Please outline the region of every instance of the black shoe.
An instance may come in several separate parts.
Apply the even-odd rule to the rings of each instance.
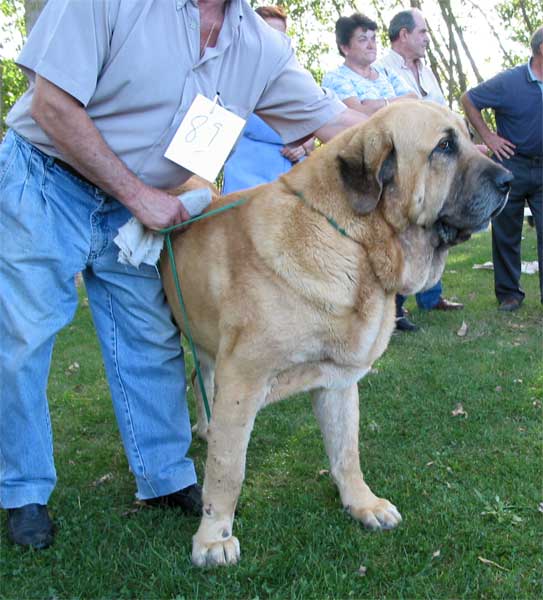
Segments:
[[[170,494],[145,500],[146,504],[153,506],[179,508],[187,514],[198,516],[202,516],[202,488],[196,483],[183,489]]]
[[[500,302],[498,309],[499,311],[508,312],[512,312],[518,310],[522,304],[522,300],[513,297],[509,297]]]
[[[401,316],[396,318],[396,329],[400,331],[411,332],[416,332],[419,328],[405,316]]]
[[[49,516],[46,505],[32,503],[18,508],[8,509],[8,537],[13,543],[38,549],[44,549],[52,544],[54,536],[54,526]]]

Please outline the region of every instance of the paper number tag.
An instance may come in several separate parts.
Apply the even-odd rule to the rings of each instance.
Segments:
[[[245,124],[245,120],[198,93],[165,152],[165,157],[209,181],[213,182],[221,169]]]

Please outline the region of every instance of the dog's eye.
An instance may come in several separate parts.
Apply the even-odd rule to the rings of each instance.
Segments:
[[[434,151],[443,154],[453,154],[456,150],[456,145],[454,140],[450,138],[444,138],[439,142]]]

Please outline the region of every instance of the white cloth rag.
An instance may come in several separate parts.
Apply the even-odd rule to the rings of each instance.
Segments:
[[[164,242],[164,235],[147,229],[133,216],[128,222],[119,229],[118,234],[113,241],[120,249],[118,256],[118,262],[131,265],[137,268],[142,263],[154,266],[158,261]],[[182,194],[178,197],[191,217],[199,215],[211,202],[212,195],[210,189],[202,188]]]

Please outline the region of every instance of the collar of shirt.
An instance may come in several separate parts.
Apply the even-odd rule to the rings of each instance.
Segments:
[[[531,59],[527,64],[527,71],[528,79],[530,82],[534,82],[538,84],[541,90],[541,91],[543,95],[543,81],[539,80],[536,76],[531,67]]]
[[[243,8],[242,6],[243,0],[226,0],[226,6],[224,22],[221,28],[221,34],[215,47],[207,47],[203,55],[195,63],[195,67],[199,66],[211,59],[225,52],[232,42],[235,32],[239,29],[243,16]],[[193,22],[196,23],[196,13],[199,13],[199,5],[198,0],[176,0],[176,9],[179,11],[189,3],[188,13],[193,15]],[[198,38],[198,49],[199,47],[199,36]]]
[[[391,56],[396,63],[398,67],[410,71],[409,67],[407,66],[406,61],[403,56],[396,51],[392,49],[390,49]],[[416,59],[415,63],[417,67],[419,74],[421,74],[425,65],[423,59]]]
[[[242,0],[226,0],[225,21],[231,23],[234,28],[239,26],[239,21],[243,18]],[[197,9],[199,9],[199,0],[176,0],[176,10],[178,11],[183,9],[188,2]]]
[[[538,79],[531,67],[531,60],[527,63],[529,78],[532,82],[533,81],[540,83],[542,83],[542,80]]]
[[[446,105],[446,100],[444,97],[438,82],[432,71],[426,64],[423,59],[417,59],[415,63],[418,70],[418,82],[414,73],[407,65],[405,60],[399,53],[390,48],[389,54],[384,59],[389,62],[390,67],[395,70],[397,75],[404,80],[408,87],[422,99],[432,101],[442,105]]]
[[[189,1],[193,6],[198,7],[199,5],[199,0],[176,0],[176,9],[178,10],[182,9]],[[237,12],[241,15],[241,0],[226,0],[227,11],[229,5],[237,5]]]

